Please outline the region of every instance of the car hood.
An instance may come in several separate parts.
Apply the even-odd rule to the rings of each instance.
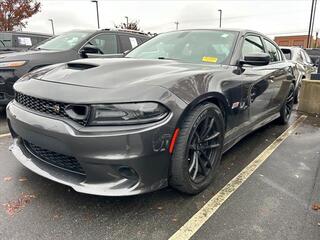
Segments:
[[[57,53],[57,51],[41,50],[30,50],[26,51],[18,52],[5,53],[0,55],[0,62],[11,61],[29,60],[35,57],[36,56],[43,56],[54,53]]]
[[[72,85],[95,88],[107,89],[111,89],[127,87],[135,85],[154,85],[166,87],[175,83],[176,80],[196,75],[214,71],[219,71],[225,68],[225,66],[219,65],[184,63],[172,60],[146,60],[138,59],[122,58],[120,59],[98,59],[78,60],[57,66],[56,68],[51,69],[43,74],[36,77],[38,80]]]

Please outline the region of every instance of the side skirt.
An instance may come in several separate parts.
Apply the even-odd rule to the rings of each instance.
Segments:
[[[258,122],[250,128],[247,131],[240,135],[228,140],[228,141],[224,143],[223,152],[223,154],[227,152],[229,150],[242,139],[248,135],[249,134],[262,127],[280,117],[280,113],[276,113],[267,118],[262,121]]]

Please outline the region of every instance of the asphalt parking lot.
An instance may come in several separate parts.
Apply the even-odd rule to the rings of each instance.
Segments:
[[[181,194],[171,188],[167,188],[153,193],[130,197],[102,197],[80,194],[67,187],[43,178],[31,172],[14,159],[8,150],[11,140],[10,136],[0,137],[0,158],[2,163],[0,170],[0,239],[168,239],[233,178],[249,164],[290,126],[280,126],[276,123],[272,123],[249,135],[223,156],[220,170],[214,183],[202,193],[196,196],[189,196]],[[319,152],[319,130],[320,122],[318,118],[308,117],[300,127],[279,148],[245,183],[199,230],[192,239],[316,239],[320,234],[320,216],[318,211],[311,209],[311,204],[320,200],[319,177],[320,156]],[[308,173],[292,179],[295,174],[295,163],[310,170]],[[6,128],[4,117],[2,114],[0,128],[3,134]],[[291,123],[298,118],[298,113],[293,114]],[[301,147],[305,142],[307,147],[303,152]],[[281,163],[280,159],[289,160]],[[292,160],[291,169],[288,161]],[[269,189],[264,187],[267,182]],[[256,213],[255,208],[261,209]],[[269,176],[262,180],[262,176]],[[277,185],[277,181],[283,184]],[[277,200],[272,199],[273,195]]]
[[[8,130],[9,132],[8,127],[6,123],[5,109],[1,109],[0,107],[0,134],[4,134],[8,132]]]

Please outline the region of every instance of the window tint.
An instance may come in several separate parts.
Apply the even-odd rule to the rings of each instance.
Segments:
[[[95,46],[101,50],[103,54],[114,54],[118,53],[117,40],[116,35],[112,34],[101,34],[99,35],[98,35],[89,41],[88,44],[94,45]]]
[[[270,56],[270,61],[272,62],[276,62],[280,61],[280,58],[279,53],[276,46],[272,43],[269,41],[265,39],[264,40],[266,47],[266,49]]]
[[[255,36],[247,36],[245,39],[242,50],[242,55],[244,56],[250,54],[257,53],[261,53],[265,52],[264,49],[262,42],[260,38],[261,37]]]
[[[139,44],[140,44],[140,43],[137,38],[132,36],[126,35],[120,35],[120,41],[123,49],[121,50],[125,51],[130,50],[135,47]]]

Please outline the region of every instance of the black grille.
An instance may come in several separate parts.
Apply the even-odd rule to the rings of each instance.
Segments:
[[[28,151],[37,157],[41,160],[56,167],[62,168],[62,169],[73,172],[78,174],[85,175],[85,173],[83,169],[77,160],[73,157],[61,154],[51,151],[44,149],[29,142],[25,141],[24,140],[24,145],[25,145]]]
[[[65,112],[66,106],[69,104],[59,102],[46,100],[37,98],[30,96],[17,92],[15,92],[15,101],[27,108],[31,109],[35,111],[43,113],[54,116],[58,116],[64,118],[70,119],[84,126],[87,124],[87,120],[79,120],[73,119],[67,115],[66,110]]]

